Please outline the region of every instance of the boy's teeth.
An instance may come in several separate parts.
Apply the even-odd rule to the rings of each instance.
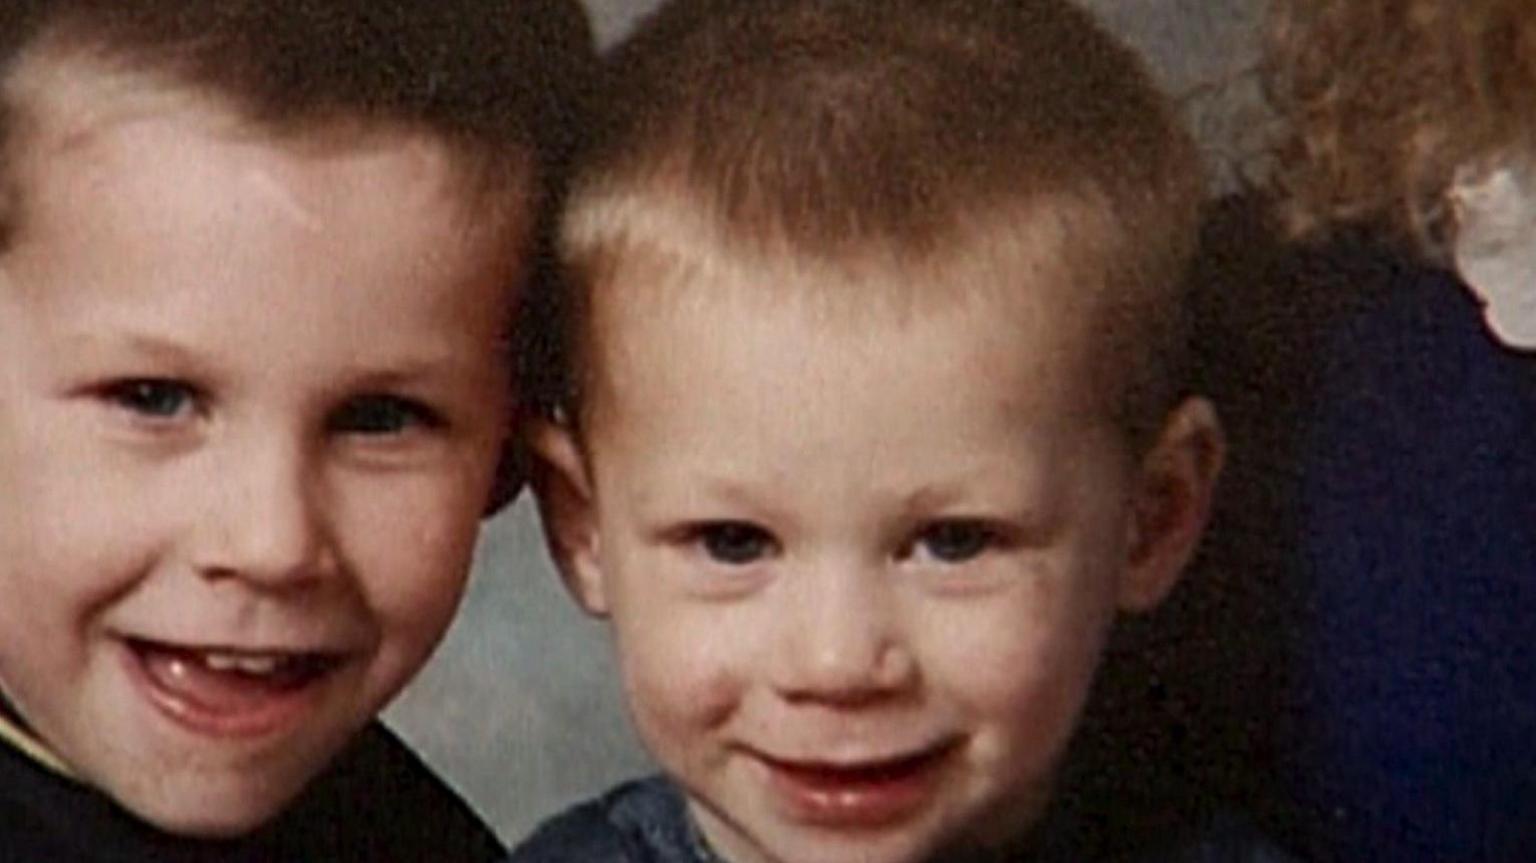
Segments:
[[[237,672],[250,675],[273,675],[282,665],[284,660],[276,656],[266,655],[236,654],[210,651],[201,654],[202,663],[211,670],[223,672]]]

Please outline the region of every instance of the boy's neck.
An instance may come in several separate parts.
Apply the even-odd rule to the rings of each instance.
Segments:
[[[64,776],[73,778],[73,774],[65,763],[55,754],[35,735],[0,687],[0,741],[25,755],[32,760],[54,772]]]

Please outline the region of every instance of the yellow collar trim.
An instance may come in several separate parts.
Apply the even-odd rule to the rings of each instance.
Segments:
[[[0,739],[45,767],[63,776],[72,779],[76,777],[66,764],[44,744],[0,714]]]

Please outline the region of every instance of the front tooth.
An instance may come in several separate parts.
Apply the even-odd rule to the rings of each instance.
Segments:
[[[244,673],[255,675],[268,675],[276,673],[282,661],[276,657],[256,657],[248,656],[243,658],[240,667]]]
[[[231,671],[236,670],[241,658],[231,654],[207,652],[201,656],[204,665],[215,671]]]
[[[212,670],[223,672],[235,671],[252,675],[269,675],[276,671],[280,663],[278,658],[270,656],[258,656],[213,652],[203,654],[204,664]]]

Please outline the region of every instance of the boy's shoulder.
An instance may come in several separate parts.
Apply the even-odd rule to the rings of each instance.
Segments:
[[[301,859],[294,853],[302,849],[306,859],[333,859],[393,861],[482,861],[498,859],[505,851],[493,832],[445,782],[381,722],[373,721],[291,808],[257,839],[281,853],[269,859]]]
[[[627,782],[594,799],[575,806],[545,822],[511,854],[509,863],[694,863],[719,863],[696,836],[686,813],[686,803],[680,790],[667,779],[658,776]]]
[[[0,742],[0,860],[49,859],[107,863],[155,860],[182,863],[250,863],[273,860],[428,861],[488,861],[497,859],[503,850],[487,826],[393,734],[374,722],[286,813],[254,835],[236,841],[200,841],[170,836],[131,817],[99,792],[55,772]]]

